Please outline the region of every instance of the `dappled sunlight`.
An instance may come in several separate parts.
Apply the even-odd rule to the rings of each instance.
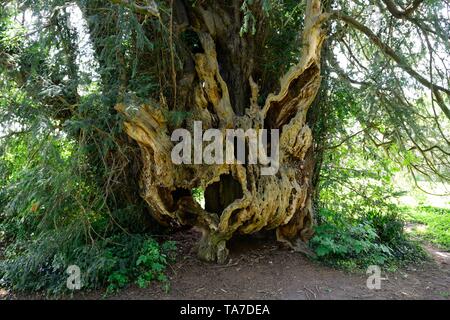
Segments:
[[[405,191],[405,194],[399,197],[395,202],[400,205],[415,207],[422,205],[440,208],[446,208],[450,209],[450,183],[420,181],[420,187],[424,190],[421,190],[414,186],[414,180],[405,172],[401,172],[395,176],[394,183],[397,190],[401,191]]]
[[[409,233],[418,232],[424,233],[427,229],[427,226],[425,225],[411,223],[407,223],[405,226],[405,232]]]
[[[443,267],[450,257],[450,174],[449,1],[409,1],[239,0],[228,1],[148,0],[74,1],[8,0],[0,8],[0,299],[22,292],[44,292],[54,295],[101,288],[108,294],[133,288],[157,287],[168,294],[171,280],[189,273],[183,266],[195,266],[187,291],[198,290],[201,277],[215,291],[227,294],[233,290],[222,286],[218,271],[230,267],[226,283],[235,282],[236,293],[244,290],[250,274],[257,285],[250,286],[256,293],[270,283],[276,292],[289,291],[272,297],[297,297],[291,292],[308,291],[305,298],[322,297],[319,289],[304,288],[328,273],[338,288],[343,284],[339,269],[360,272],[374,266],[390,271],[428,263],[427,251]],[[389,298],[415,297],[415,288],[392,283]],[[356,274],[351,288],[357,297],[367,296],[366,287]],[[430,280],[425,271],[414,280]],[[293,285],[294,277],[305,277]],[[263,275],[257,272],[264,262]],[[422,296],[431,296],[421,287]],[[199,260],[225,265],[205,264]]]

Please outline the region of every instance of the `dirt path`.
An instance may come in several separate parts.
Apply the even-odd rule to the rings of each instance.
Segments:
[[[433,255],[439,257],[435,262],[430,262],[393,273],[382,272],[382,276],[388,280],[382,281],[381,290],[369,290],[366,285],[367,275],[348,273],[321,265],[308,259],[302,255],[279,247],[275,242],[248,238],[231,245],[231,262],[225,266],[211,265],[197,260],[192,250],[193,234],[183,234],[177,240],[184,259],[172,266],[171,279],[171,291],[167,294],[156,285],[146,289],[130,288],[110,298],[115,299],[450,299],[450,255],[436,250],[431,247],[426,247]],[[90,294],[84,298],[94,298]]]
[[[170,276],[172,289],[166,294],[157,283],[146,289],[131,287],[109,298],[114,299],[301,299],[444,299],[450,299],[450,255],[427,246],[426,249],[436,258],[434,262],[429,262],[392,273],[381,272],[384,279],[380,290],[369,290],[366,285],[367,275],[362,274],[349,273],[324,266],[310,260],[300,254],[281,248],[273,241],[249,238],[231,244],[231,261],[226,265],[216,265],[204,263],[196,259],[193,249],[195,234],[191,232],[176,236],[180,253],[178,262],[171,266]],[[102,293],[90,293],[75,296],[82,299],[102,299]]]

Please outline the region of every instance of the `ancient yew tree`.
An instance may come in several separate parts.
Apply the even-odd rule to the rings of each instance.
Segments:
[[[307,241],[312,235],[313,215],[313,178],[315,166],[312,130],[307,122],[307,114],[317,95],[321,84],[321,51],[325,36],[324,23],[332,16],[340,17],[368,35],[372,41],[389,55],[393,55],[370,30],[337,12],[324,13],[321,1],[308,0],[304,12],[303,28],[298,44],[300,48],[299,61],[281,77],[279,84],[274,81],[269,94],[261,98],[258,82],[258,55],[263,54],[265,44],[261,37],[269,26],[263,22],[263,6],[256,1],[204,2],[194,5],[182,3],[171,4],[176,18],[171,26],[178,34],[189,31],[198,41],[198,47],[187,56],[182,71],[171,70],[174,82],[170,98],[164,98],[141,107],[137,113],[129,115],[126,104],[118,104],[117,109],[126,115],[126,132],[140,144],[144,167],[141,179],[143,196],[157,219],[168,224],[194,225],[201,228],[204,234],[199,247],[199,255],[206,260],[224,261],[227,255],[226,242],[236,233],[249,234],[265,229],[275,229],[278,240],[287,242],[293,246],[299,241]],[[190,111],[191,116],[183,122],[184,127],[192,129],[194,120],[201,120],[205,126],[225,130],[230,128],[255,129],[267,128],[280,130],[280,170],[275,176],[262,176],[259,165],[234,164],[222,165],[174,165],[169,156],[173,144],[169,139],[172,128],[166,115],[172,110]],[[258,28],[243,35],[242,5],[248,6]],[[206,204],[203,210],[188,191],[199,187],[205,190]],[[152,4],[148,14],[159,17],[157,5]],[[418,76],[418,80],[431,88],[432,84]],[[414,75],[414,71],[406,70]]]
[[[385,148],[389,158],[394,144],[397,160],[406,163],[411,173],[448,178],[449,137],[446,130],[450,113],[448,105],[449,89],[448,59],[450,30],[447,1],[359,1],[309,0],[305,1],[237,0],[112,0],[76,1],[35,1],[34,8],[23,4],[19,9],[39,12],[35,30],[28,31],[30,40],[39,33],[53,50],[29,52],[26,58],[47,56],[31,67],[23,57],[14,62],[15,52],[3,52],[0,64],[12,79],[41,105],[58,130],[64,130],[77,141],[92,145],[85,162],[103,164],[114,173],[101,180],[106,192],[107,206],[145,201],[148,213],[161,224],[173,230],[194,226],[204,232],[197,248],[199,256],[208,261],[224,262],[228,256],[227,241],[237,234],[252,234],[264,230],[273,230],[279,240],[299,251],[312,236],[315,219],[315,203],[325,151],[340,146],[359,134],[374,147]],[[214,128],[224,133],[228,129],[279,129],[279,171],[273,175],[261,175],[262,164],[174,164],[170,156],[175,143],[170,139],[173,131],[182,127],[193,133],[195,121],[202,121],[203,130]],[[353,115],[361,125],[347,136],[338,133],[340,115],[344,117],[357,98],[362,109]],[[98,144],[114,131],[114,148],[104,150]],[[192,190],[203,190],[206,204],[202,207],[194,198]],[[410,94],[405,88],[412,88],[428,99],[426,103]],[[99,99],[87,100],[88,92],[99,91]],[[51,68],[44,62],[46,58],[54,60]],[[88,130],[85,126],[87,122],[95,124]]]
[[[154,216],[163,223],[198,226],[204,233],[199,246],[199,254],[204,260],[224,262],[227,256],[226,241],[237,232],[245,234],[254,233],[264,229],[276,229],[278,240],[293,243],[300,240],[307,241],[312,235],[313,214],[311,194],[312,188],[311,182],[314,166],[311,161],[312,132],[306,121],[307,113],[317,94],[321,83],[320,66],[321,47],[324,39],[321,22],[322,12],[320,1],[308,1],[305,18],[300,61],[281,78],[278,91],[271,94],[260,104],[259,86],[254,79],[258,54],[264,49],[256,36],[240,36],[241,19],[236,19],[236,14],[240,15],[240,3],[215,2],[194,7],[179,5],[180,16],[189,17],[188,21],[180,21],[179,32],[188,29],[198,37],[199,46],[186,63],[186,69],[177,77],[171,103],[162,101],[144,105],[133,115],[128,114],[126,103],[117,105],[117,109],[126,115],[125,131],[140,145],[144,167],[142,174],[142,195],[151,208]],[[228,129],[232,128],[251,129],[280,129],[280,169],[276,175],[262,176],[259,165],[234,164],[214,165],[174,165],[170,157],[173,144],[170,139],[171,128],[166,115],[173,109],[191,112],[192,116],[184,121],[185,128],[193,128],[194,120],[201,121],[208,128]],[[205,191],[205,210],[193,199],[190,190],[200,187]]]

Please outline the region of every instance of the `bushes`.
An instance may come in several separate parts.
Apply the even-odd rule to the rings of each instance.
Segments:
[[[165,269],[173,254],[174,243],[158,243],[148,235],[156,229],[149,229],[151,221],[143,203],[135,200],[140,197],[137,191],[129,188],[135,181],[129,170],[132,165],[132,150],[124,150],[120,145],[120,128],[105,129],[109,116],[100,117],[100,111],[95,109],[97,102],[92,100],[88,102],[98,121],[91,121],[90,113],[85,115],[88,123],[84,127],[78,122],[67,123],[66,130],[74,134],[57,133],[50,122],[39,125],[39,132],[32,132],[0,141],[0,227],[0,286],[6,286],[17,291],[44,291],[50,294],[66,293],[67,267],[74,264],[81,268],[83,289],[98,289],[107,287],[108,292],[113,292],[130,283],[137,281],[143,287],[151,281],[160,281],[167,287],[167,280],[164,275]],[[103,128],[101,136],[93,128]],[[79,143],[74,137],[82,136]]]
[[[405,194],[394,187],[394,175],[399,169],[393,162],[374,153],[375,161],[367,161],[357,148],[350,152],[342,146],[338,157],[327,160],[327,165],[322,172],[320,200],[318,214],[318,225],[316,229],[316,236],[312,239],[311,244],[319,259],[328,263],[348,268],[365,268],[369,265],[382,265],[394,267],[409,262],[416,262],[424,259],[425,255],[422,249],[408,238],[404,231],[404,222],[400,208],[395,205],[393,199]]]
[[[166,242],[160,247],[157,242],[153,240],[144,243],[141,251],[136,263],[137,270],[139,275],[136,282],[141,288],[146,287],[151,281],[156,280],[164,283],[166,290],[168,287],[168,279],[164,273],[167,263],[172,259],[171,254],[176,248],[175,243],[171,241]]]
[[[173,260],[176,247],[174,242],[171,241],[165,242],[161,245],[152,238],[144,238],[140,237],[139,245],[135,245],[130,248],[125,247],[118,251],[113,251],[109,251],[114,255],[115,252],[117,257],[115,268],[111,269],[107,281],[107,293],[115,292],[134,281],[139,287],[144,288],[153,281],[160,281],[167,291],[169,287],[168,279],[165,274],[167,264]]]
[[[420,247],[405,236],[403,229],[403,222],[395,212],[387,212],[375,211],[352,218],[348,214],[322,209],[320,213],[321,224],[316,227],[316,233],[310,244],[314,250],[319,260],[329,264],[351,269],[363,269],[370,265],[385,265],[389,267],[394,267],[409,262],[415,262],[425,259],[425,254]]]
[[[410,240],[404,232],[404,221],[400,209],[395,205],[393,200],[405,194],[395,184],[395,175],[404,170],[404,166],[399,164],[383,150],[373,145],[364,134],[354,136],[351,144],[340,135],[339,131],[334,135],[330,135],[328,144],[336,147],[325,151],[318,184],[320,199],[316,212],[318,224],[315,236],[310,243],[320,261],[349,268],[364,268],[372,264],[390,266],[394,267],[411,261],[415,262],[426,258],[423,250],[415,243]],[[345,117],[357,128],[359,120],[358,109],[364,105],[342,92],[344,100],[334,101],[332,105],[336,112],[350,113]],[[395,143],[391,147],[395,149]]]
[[[39,291],[44,290],[49,294],[58,294],[67,292],[66,283],[68,277],[66,270],[69,265],[77,265],[81,271],[81,281],[83,289],[98,289],[107,286],[107,293],[112,293],[135,281],[143,288],[151,281],[160,281],[167,289],[168,285],[167,279],[164,273],[166,266],[173,257],[175,246],[173,242],[166,242],[161,245],[150,237],[141,235],[126,235],[122,234],[96,242],[92,245],[73,244],[71,248],[64,249],[59,245],[62,240],[48,236],[31,243],[24,244],[26,249],[19,252],[11,247],[8,251],[7,258],[1,262],[1,269],[2,284],[7,286],[17,291]]]
[[[155,240],[151,238],[144,238],[141,236],[137,238],[138,244],[130,247],[123,247],[118,250],[114,247],[115,250],[106,251],[111,255],[116,257],[114,268],[110,270],[107,280],[107,293],[112,293],[126,286],[134,281],[139,287],[144,288],[148,286],[153,281],[160,281],[167,291],[169,287],[168,279],[165,274],[166,267],[168,263],[172,262],[176,248],[175,243],[171,241],[165,242],[161,245]]]
[[[392,250],[387,245],[380,243],[378,235],[373,225],[369,223],[356,220],[352,222],[344,217],[327,210],[323,210],[320,215],[326,220],[322,224],[316,227],[316,232],[315,237],[311,240],[311,244],[320,260],[334,262],[339,265],[353,265],[357,267],[363,267],[367,265],[375,264],[382,265],[389,259],[392,254]]]

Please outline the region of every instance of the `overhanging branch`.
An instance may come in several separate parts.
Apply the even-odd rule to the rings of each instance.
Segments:
[[[395,52],[392,48],[382,41],[380,37],[375,34],[372,30],[355,19],[342,13],[339,11],[334,11],[329,13],[324,14],[327,18],[340,20],[367,36],[371,42],[375,45],[387,56],[396,62],[398,66],[424,86],[431,90],[436,97],[442,110],[450,120],[450,109],[446,106],[440,93],[443,92],[449,96],[450,96],[450,89],[434,84],[416,71],[405,61],[405,59]]]
[[[420,5],[420,4],[424,2],[424,0],[415,0],[404,10],[400,10],[393,1],[389,0],[382,0],[383,2],[386,6],[388,10],[394,17],[402,19],[405,18],[409,17]]]
[[[147,5],[141,5],[136,3],[136,1],[130,0],[110,0],[112,3],[122,5],[138,13],[146,15],[151,15],[156,17],[160,16],[159,12],[158,7],[154,0],[146,0]]]

